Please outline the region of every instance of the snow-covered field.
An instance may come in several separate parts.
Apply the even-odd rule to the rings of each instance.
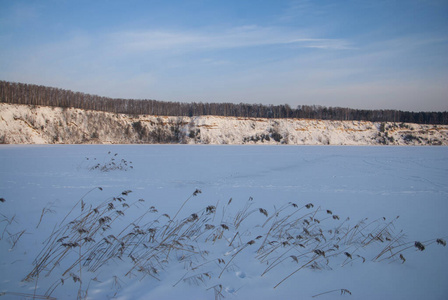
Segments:
[[[448,299],[448,249],[436,242],[437,237],[446,240],[448,229],[448,147],[432,147],[198,146],[127,145],[30,146],[0,146],[0,206],[0,299],[40,299],[54,288],[51,296],[60,299],[75,299],[80,291],[90,299],[301,299]],[[378,259],[374,259],[390,243],[408,243],[409,248],[402,253],[405,263],[398,254],[387,260],[394,252],[386,252]],[[102,172],[95,165],[113,167],[112,162],[124,168]],[[31,277],[35,258],[42,268]],[[421,241],[426,249],[420,252],[414,245],[415,241]],[[111,221],[94,219],[99,214],[113,217]],[[93,232],[100,223],[111,227]],[[109,249],[101,260],[98,255]],[[48,264],[41,259],[46,254]],[[136,236],[141,236],[140,243],[136,242]]]

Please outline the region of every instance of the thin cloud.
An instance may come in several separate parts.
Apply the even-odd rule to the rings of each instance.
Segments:
[[[163,50],[203,43],[203,39],[200,35],[176,32],[153,30],[138,30],[132,31],[119,32],[110,34],[110,42],[118,47],[128,51],[141,52]]]
[[[31,40],[30,47],[13,47],[0,49],[1,63],[0,77],[8,80],[34,83],[54,86],[107,96],[129,98],[148,98],[173,101],[195,101],[288,103],[292,106],[314,103],[331,106],[350,106],[354,107],[423,109],[430,106],[425,99],[432,99],[432,109],[446,109],[446,84],[448,60],[444,54],[448,48],[447,35],[441,32],[409,33],[398,35],[380,35],[374,30],[357,35],[339,30],[336,37],[327,19],[338,24],[331,16],[332,11],[328,5],[317,5],[312,1],[296,1],[288,12],[292,22],[274,20],[269,22],[250,20],[247,26],[220,27],[223,23],[202,27],[188,27],[173,23],[176,27],[143,27],[115,31],[102,27],[94,30],[79,28],[48,39]],[[6,46],[11,45],[13,33],[0,37]],[[28,15],[32,20],[33,11],[23,12],[24,16]],[[315,19],[310,24],[310,12]],[[307,25],[297,26],[297,20]]]
[[[137,52],[168,50],[175,50],[179,51],[229,49],[252,47],[271,45],[294,45],[298,47],[317,48],[333,50],[350,49],[351,45],[348,41],[340,39],[312,38],[306,37],[301,33],[282,28],[250,26],[243,26],[220,31],[200,31],[196,32],[184,31],[142,30],[117,32],[110,35],[110,42],[116,45],[126,51]]]

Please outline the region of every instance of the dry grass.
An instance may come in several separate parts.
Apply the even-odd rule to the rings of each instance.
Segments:
[[[333,290],[325,292],[318,294],[317,294],[311,297],[313,298],[323,295],[336,292],[340,292],[340,295],[346,295],[344,294],[352,295],[352,294],[349,290],[345,289],[335,289],[337,290]]]
[[[113,153],[109,151],[102,159],[97,159],[96,157],[90,158],[92,157],[86,157],[86,160],[81,163],[77,168],[86,168],[91,171],[109,172],[112,171],[127,171],[133,169],[133,165],[132,161],[128,161],[125,159],[120,157],[118,153]]]
[[[77,286],[79,299],[86,299],[91,281],[96,281],[103,268],[115,262],[128,267],[121,275],[113,275],[115,295],[120,291],[124,277],[144,279],[164,280],[163,274],[171,264],[182,264],[186,273],[172,285],[184,284],[203,285],[213,290],[216,299],[224,298],[221,285],[217,284],[227,272],[234,270],[243,252],[265,267],[259,275],[263,276],[275,269],[282,275],[274,289],[305,268],[323,270],[338,266],[343,267],[349,264],[384,260],[406,262],[403,252],[415,249],[423,252],[431,243],[446,246],[446,241],[441,238],[420,242],[407,242],[402,231],[396,232],[394,227],[398,217],[389,221],[383,218],[370,221],[366,218],[353,225],[348,218],[342,219],[332,211],[315,206],[311,203],[300,205],[289,203],[271,212],[264,208],[255,208],[255,199],[249,198],[239,210],[231,199],[225,204],[208,205],[198,211],[187,214],[183,211],[190,200],[200,194],[201,190],[195,190],[181,205],[173,217],[158,211],[156,207],[148,205],[143,199],[132,200],[132,191],[127,190],[114,197],[108,198],[96,204],[87,198],[102,190],[98,187],[91,190],[79,199],[45,241],[41,250],[33,262],[33,267],[23,280],[37,282],[39,276],[57,275],[58,280],[51,285],[42,297],[51,297],[52,293],[66,281],[71,279]],[[375,256],[368,258],[359,255],[359,250],[364,248],[379,249]],[[346,288],[322,293],[313,297],[339,291],[343,294],[351,294]],[[3,218],[6,225],[10,224],[15,218]],[[25,231],[15,234],[16,242]],[[48,211],[43,209],[41,218]],[[136,211],[143,212],[136,216]]]

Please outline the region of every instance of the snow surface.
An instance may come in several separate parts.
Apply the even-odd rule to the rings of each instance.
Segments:
[[[70,210],[83,196],[87,206],[121,194],[124,190],[133,190],[126,198],[130,202],[145,199],[144,205],[129,208],[118,224],[128,224],[125,220],[138,218],[150,205],[158,209],[157,218],[166,213],[173,217],[185,200],[198,188],[203,192],[188,201],[178,216],[183,218],[208,206],[219,204],[215,217],[221,216],[220,207],[233,198],[229,210],[242,208],[252,196],[254,208],[264,208],[272,215],[276,209],[293,202],[300,206],[310,203],[328,209],[353,225],[363,218],[392,220],[399,216],[395,224],[395,232],[404,231],[409,242],[446,238],[448,234],[448,147],[383,147],[251,146],[127,145],[25,146],[3,145],[0,149],[0,197],[6,200],[0,204],[0,258],[0,292],[6,292],[0,299],[25,299],[12,293],[44,295],[53,283],[58,282],[66,262],[61,262],[47,278],[43,275],[30,282],[21,281],[33,268],[32,263],[42,248],[42,244]],[[88,299],[215,299],[214,286],[222,284],[221,294],[227,299],[446,299],[448,294],[448,248],[435,244],[430,245],[422,252],[413,247],[405,252],[406,261],[403,265],[400,260],[371,261],[381,248],[381,244],[355,252],[366,258],[365,264],[359,258],[344,265],[344,258],[331,259],[329,265],[319,269],[303,268],[274,289],[275,285],[298,268],[298,264],[289,258],[262,277],[267,266],[255,258],[260,241],[255,239],[267,217],[257,212],[245,219],[245,230],[238,244],[254,239],[256,243],[243,249],[218,279],[224,264],[207,263],[196,271],[210,274],[199,280],[182,280],[195,274],[181,258],[174,256],[158,275],[159,280],[138,274],[130,278],[124,274],[129,270],[129,262],[116,259],[94,273],[82,271],[83,289],[88,285]],[[228,247],[228,241],[198,245],[209,251],[207,260],[222,258],[228,262],[240,248]],[[80,285],[66,278],[64,285],[58,286],[51,296],[60,299],[75,299]],[[104,172],[88,169],[97,163],[106,164],[116,152],[117,161],[124,158],[128,163],[127,169]],[[23,230],[23,234],[14,246],[8,236]],[[51,209],[37,228],[43,208]],[[339,294],[341,289],[348,289],[353,295]],[[332,224],[332,220],[322,221],[322,227]],[[71,216],[81,212],[78,205]],[[311,298],[316,295],[333,290],[337,291]]]
[[[67,108],[8,104],[0,102],[0,142],[11,144],[113,144],[165,143],[235,145],[246,144],[269,145],[285,144],[296,145],[448,145],[448,125],[438,125],[385,122],[319,120],[307,119],[289,119],[243,118],[214,116],[184,117],[174,117],[147,115],[140,116]],[[169,136],[173,134],[173,128],[177,128],[182,134],[181,140],[160,139],[161,136]],[[136,128],[141,128],[137,133]],[[135,127],[136,122],[140,125]]]

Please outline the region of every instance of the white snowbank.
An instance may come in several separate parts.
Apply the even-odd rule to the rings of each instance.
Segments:
[[[359,121],[332,121],[301,119],[273,119],[222,117],[217,116],[183,117],[134,116],[76,109],[4,104],[0,102],[0,141],[4,143],[19,144],[75,144],[86,143],[109,144],[148,143],[224,144],[279,144],[302,145],[448,145],[448,125],[428,125],[386,122],[382,123]]]

